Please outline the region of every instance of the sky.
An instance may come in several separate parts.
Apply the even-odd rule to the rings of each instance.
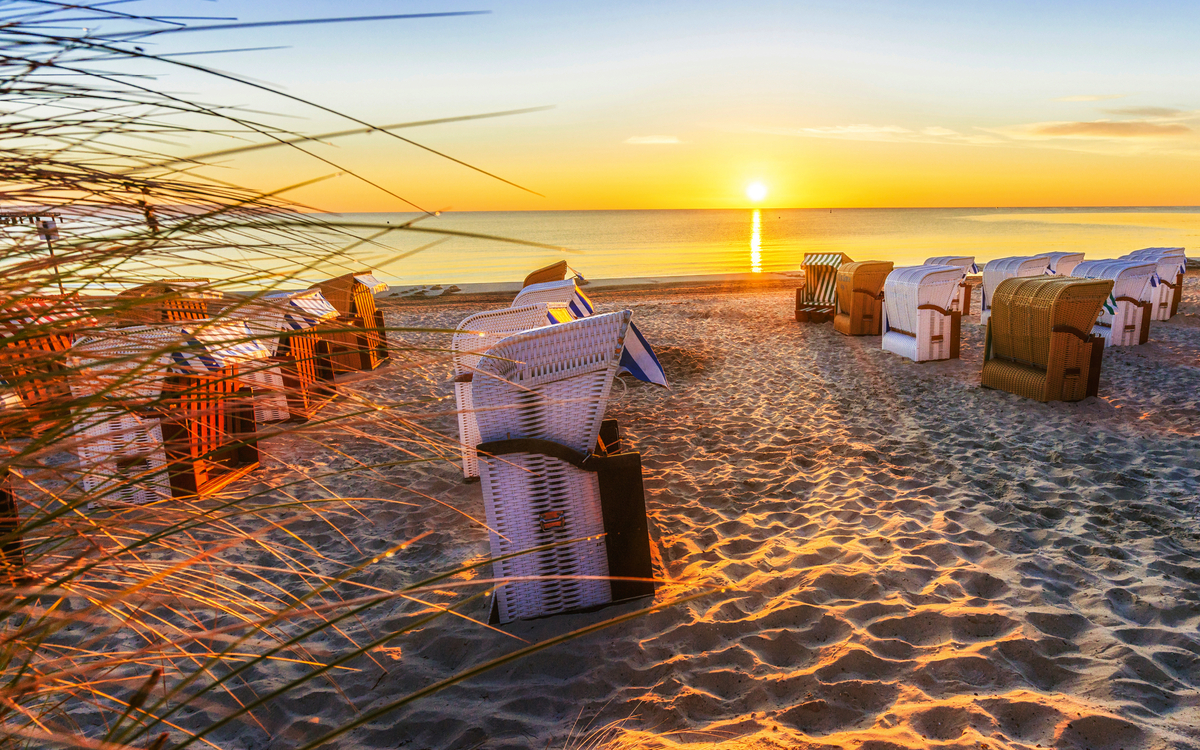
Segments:
[[[155,53],[275,45],[281,49],[188,58],[378,125],[537,107],[547,108],[514,116],[404,129],[402,135],[527,188],[528,192],[384,135],[355,136],[313,148],[318,154],[428,210],[521,210],[746,207],[749,183],[766,185],[765,205],[780,207],[1035,206],[1200,205],[1200,55],[1200,3],[1190,2],[794,2],[560,2],[245,0],[151,0],[140,11],[235,17],[242,21],[358,15],[487,10],[483,15],[183,34],[158,39]],[[160,85],[208,100],[271,113],[276,123],[308,135],[354,127],[346,120],[257,89],[175,70],[160,70]],[[274,189],[337,171],[302,154],[271,150],[227,161],[208,173],[262,189]],[[345,174],[288,194],[308,207],[332,211],[405,211],[412,206]],[[187,144],[194,152],[236,145],[217,137]]]

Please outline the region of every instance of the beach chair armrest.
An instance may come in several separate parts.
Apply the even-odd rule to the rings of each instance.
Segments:
[[[954,311],[932,304],[924,304],[918,306],[917,310],[932,310],[937,312],[944,316],[950,316]]]
[[[863,294],[876,300],[882,300],[884,297],[884,293],[882,289],[877,293],[873,291],[865,289],[856,288],[852,290],[855,293]]]
[[[602,471],[607,464],[623,461],[622,456],[629,454],[601,455],[593,453],[585,454],[556,442],[538,438],[518,438],[481,443],[475,449],[480,455],[495,456],[517,453],[524,453],[541,455],[562,461],[584,471],[595,473]]]
[[[1145,307],[1149,307],[1153,304],[1149,301],[1144,301],[1134,298],[1126,296],[1121,296],[1119,297],[1115,297],[1115,301],[1120,302],[1127,302],[1140,308]]]
[[[1091,333],[1085,333],[1073,327],[1065,325],[1056,325],[1051,328],[1053,333],[1066,333],[1075,337],[1085,344],[1091,342]]]

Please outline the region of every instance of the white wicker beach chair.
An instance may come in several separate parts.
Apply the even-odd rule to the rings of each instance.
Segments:
[[[587,456],[595,446],[631,315],[629,311],[597,315],[518,334],[500,341],[478,365],[472,387],[482,446],[479,462],[492,554],[495,558],[556,543],[572,542],[495,562],[494,577],[511,580],[497,591],[498,616],[501,623],[601,605],[613,600],[604,535],[605,529],[598,476],[582,468],[577,458]]]
[[[1054,275],[1067,276],[1071,275],[1071,272],[1079,263],[1084,261],[1085,257],[1085,253],[1067,252],[1052,252],[1044,254],[1049,260],[1049,269]]]
[[[575,297],[577,289],[574,279],[567,279],[560,281],[554,281],[532,284],[523,288],[517,295],[510,307],[519,307],[537,303],[545,303],[554,308],[567,308]]]
[[[1076,266],[1072,273],[1074,277],[1113,280],[1114,288],[1108,299],[1103,305],[1093,333],[1104,337],[1107,346],[1125,346],[1145,343],[1148,338],[1151,309],[1151,278],[1155,275],[1156,262],[1152,260],[1105,260],[1085,261]]]
[[[884,285],[882,348],[918,362],[958,358],[961,313],[951,307],[962,279],[962,267],[943,265],[925,265],[921,266],[897,268],[888,275]]]
[[[1151,319],[1157,321],[1167,321],[1177,313],[1182,294],[1182,282],[1186,272],[1187,259],[1183,247],[1174,248],[1147,248],[1122,256],[1122,260],[1152,260],[1156,262],[1156,271],[1160,279],[1159,284],[1151,289],[1151,298],[1152,306]]]
[[[459,438],[464,478],[478,477],[479,473],[475,448],[480,442],[479,430],[472,399],[472,380],[475,369],[486,352],[501,340],[513,334],[548,325],[549,304],[542,302],[532,304],[476,313],[462,320],[458,326],[451,343],[455,380],[454,385],[459,431]]]
[[[982,273],[983,281],[981,303],[980,324],[985,326],[990,316],[990,301],[999,283],[1007,278],[1037,276],[1047,274],[1049,267],[1049,257],[1044,255],[1029,257],[1012,257],[993,260],[987,263]]]
[[[966,280],[967,275],[980,273],[976,265],[974,256],[935,256],[925,260],[923,265],[929,266],[944,265],[959,267],[962,271],[962,278],[951,305],[952,309],[960,311],[964,316],[970,314],[971,285]]]
[[[182,344],[184,335],[176,325],[137,326],[97,332],[77,340],[71,348],[70,359],[75,373],[70,382],[73,397],[83,405],[73,413],[74,446],[85,491],[100,505],[140,505],[169,499],[172,495],[160,418],[142,409],[160,397],[171,360],[165,352]]]

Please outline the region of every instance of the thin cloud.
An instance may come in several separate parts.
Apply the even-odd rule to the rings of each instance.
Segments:
[[[1123,98],[1128,95],[1074,95],[1054,99],[1053,101],[1064,102],[1090,102],[1114,99]]]
[[[624,141],[624,143],[635,145],[676,145],[683,142],[676,136],[664,135],[650,135],[648,136],[632,136]]]
[[[1159,107],[1127,107],[1125,108],[1109,109],[1103,110],[1106,114],[1125,115],[1139,117],[1164,118],[1169,118],[1183,116],[1191,114],[1183,110],[1173,108]]]
[[[863,141],[903,143],[964,144],[992,144],[1002,142],[992,135],[963,134],[948,128],[937,126],[929,126],[915,131],[911,129],[892,125],[850,124],[833,126],[791,128],[775,127],[761,127],[749,128],[750,132],[796,137],[821,138]]]
[[[1102,138],[1154,138],[1182,136],[1192,132],[1191,128],[1177,123],[1160,123],[1145,121],[1112,121],[1103,120],[1088,122],[1074,122],[1044,123],[1032,126],[1031,132],[1036,135],[1052,137]]]

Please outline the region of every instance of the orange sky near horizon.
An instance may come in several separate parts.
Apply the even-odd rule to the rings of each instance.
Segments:
[[[267,42],[289,45],[287,50],[248,53],[211,63],[378,124],[541,106],[551,108],[513,116],[406,129],[401,134],[542,194],[536,196],[377,132],[310,146],[311,150],[429,210],[538,210],[751,207],[745,186],[760,181],[769,188],[767,207],[1200,206],[1200,103],[1200,57],[1185,31],[1200,20],[1200,5],[1170,1],[1156,14],[1144,14],[1136,4],[1107,1],[1045,4],[1022,1],[966,8],[931,0],[909,3],[763,2],[753,12],[711,2],[640,4],[622,1],[600,8],[515,0],[486,15],[448,20],[275,29],[270,38],[249,40],[239,31],[205,42],[215,48]],[[276,149],[233,158],[202,173],[271,191],[337,170],[301,153]],[[217,101],[240,102],[280,114],[279,125],[311,135],[347,128],[346,120],[185,74],[164,79]],[[411,211],[412,207],[346,174],[287,194],[313,211]],[[231,0],[221,7],[243,19],[328,16],[328,3]],[[353,13],[389,11],[383,0],[354,3]],[[214,136],[191,152],[235,145]],[[429,10],[463,9],[438,1]]]

